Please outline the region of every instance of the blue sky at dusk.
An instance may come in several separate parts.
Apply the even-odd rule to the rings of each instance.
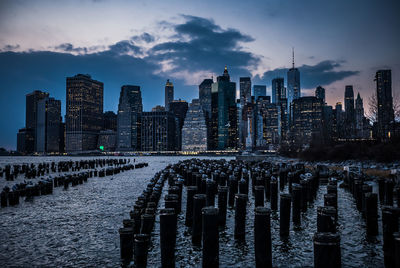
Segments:
[[[117,111],[119,93],[122,85],[129,84],[141,86],[144,109],[149,110],[156,105],[164,103],[164,86],[167,79],[173,80],[175,88],[175,97],[189,101],[198,97],[198,84],[205,78],[220,75],[227,64],[232,81],[238,82],[240,76],[252,76],[252,84],[266,84],[270,95],[271,80],[278,76],[286,77],[286,71],[291,65],[292,47],[295,47],[295,65],[300,69],[302,95],[313,95],[316,86],[321,85],[326,88],[327,102],[331,105],[343,100],[344,86],[351,83],[364,100],[364,109],[368,110],[368,98],[375,90],[374,75],[377,69],[391,68],[394,95],[399,95],[400,75],[400,1],[392,0],[339,0],[335,1],[315,0],[214,1],[94,0],[47,1],[0,0],[0,129],[0,147],[16,149],[16,132],[25,125],[25,94],[37,90],[49,91],[50,95],[62,101],[62,115],[65,115],[65,78],[80,73],[89,74],[95,79],[104,82],[104,110]]]

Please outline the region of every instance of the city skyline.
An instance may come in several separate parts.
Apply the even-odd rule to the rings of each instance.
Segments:
[[[234,15],[218,15],[216,11],[221,3],[215,4],[215,8],[206,10],[202,4],[178,5],[178,1],[171,1],[170,6],[174,10],[159,16],[164,4],[156,4],[151,8],[124,2],[114,8],[115,14],[109,14],[108,25],[101,34],[98,30],[89,33],[99,21],[94,18],[93,12],[103,11],[110,6],[110,1],[80,1],[82,10],[93,9],[86,20],[81,18],[78,11],[76,22],[67,24],[66,18],[54,19],[61,10],[76,11],[77,7],[68,3],[56,5],[48,1],[28,2],[24,5],[3,1],[1,5],[0,42],[0,82],[1,106],[3,111],[9,111],[16,117],[12,122],[6,117],[1,117],[0,124],[3,130],[0,138],[1,146],[13,150],[16,146],[15,132],[24,124],[25,95],[35,90],[43,90],[62,102],[62,116],[65,117],[65,78],[79,73],[90,74],[95,79],[104,82],[104,111],[117,111],[120,87],[126,84],[139,85],[142,89],[144,110],[148,111],[153,107],[164,102],[163,94],[165,82],[168,78],[174,83],[175,99],[191,100],[198,97],[197,87],[203,79],[217,76],[224,65],[228,65],[233,82],[239,83],[239,77],[250,76],[253,85],[267,85],[267,95],[271,96],[271,79],[281,76],[287,80],[286,73],[292,64],[291,51],[295,46],[295,67],[300,70],[302,96],[313,95],[318,84],[326,88],[326,101],[330,106],[339,101],[344,103],[343,94],[345,85],[353,85],[355,96],[359,91],[364,101],[364,110],[368,112],[368,98],[375,89],[374,74],[378,69],[392,69],[393,96],[398,95],[399,75],[398,53],[394,49],[400,42],[395,30],[399,20],[394,14],[399,3],[387,0],[386,5],[379,5],[377,1],[355,1],[346,5],[342,1],[323,7],[315,1],[307,1],[300,6],[292,1],[283,1],[279,4],[266,2],[261,11],[256,11],[254,7],[262,4],[257,1],[247,6],[239,2],[232,1],[225,7],[234,14],[241,9],[248,14],[254,11],[254,20],[245,24],[241,17],[237,23]],[[141,16],[133,21],[127,16],[117,17],[126,9],[138,12],[144,8],[151,15],[145,19]],[[366,19],[377,10],[383,11],[386,20],[374,20],[375,26]],[[288,27],[292,21],[287,16],[296,10],[300,16],[298,25],[292,29]],[[26,15],[31,4],[40,15],[34,17]],[[49,23],[60,30],[55,38],[48,37],[56,32],[49,26],[45,37],[46,27]],[[332,26],[332,19],[339,15],[346,20]],[[320,26],[310,26],[314,19],[318,20],[323,14],[325,19],[319,21]],[[111,35],[111,27],[116,33],[100,42],[99,35]],[[350,14],[351,7],[357,7],[358,11],[354,18]],[[264,30],[254,24],[269,21]],[[38,35],[27,34],[22,25]],[[269,40],[264,36],[274,32],[273,38]],[[335,45],[326,45],[336,37]],[[48,12],[49,16],[41,16],[40,12]],[[70,26],[80,24],[79,30]],[[346,23],[353,26],[346,29]]]

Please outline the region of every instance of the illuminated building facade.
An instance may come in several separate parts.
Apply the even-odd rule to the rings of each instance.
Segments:
[[[206,121],[200,101],[197,99],[193,99],[186,114],[182,130],[182,151],[203,151],[207,150],[207,128]]]
[[[79,74],[73,77],[67,77],[66,82],[66,152],[75,152],[95,150],[97,147],[97,141],[99,132],[103,126],[103,83],[92,79],[89,75]]]

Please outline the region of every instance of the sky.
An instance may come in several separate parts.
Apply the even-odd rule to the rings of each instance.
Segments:
[[[271,94],[271,80],[278,76],[286,78],[286,73],[292,62],[292,47],[295,52],[295,65],[300,71],[302,96],[313,95],[316,87],[321,84],[326,90],[327,104],[332,105],[343,100],[345,85],[354,85],[355,95],[359,92],[364,101],[364,110],[368,112],[368,99],[375,91],[374,74],[379,69],[392,69],[393,95],[398,96],[400,81],[400,0],[301,0],[212,1],[144,0],[37,0],[0,0],[0,147],[15,149],[18,129],[25,126],[25,95],[35,90],[49,91],[51,97],[62,100],[62,115],[65,115],[66,78],[80,73],[87,74],[104,83],[104,111],[117,111],[121,85],[131,84],[141,86],[144,111],[164,103],[164,88],[167,78],[175,85],[175,99],[183,99],[189,102],[198,96],[198,86],[203,79],[221,75],[226,64],[233,81],[238,83],[240,76],[251,76],[253,84],[267,84],[267,94]]]

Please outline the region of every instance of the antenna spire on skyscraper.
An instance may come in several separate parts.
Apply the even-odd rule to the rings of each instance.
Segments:
[[[295,66],[294,55],[294,47],[292,47],[292,66],[293,70]]]

